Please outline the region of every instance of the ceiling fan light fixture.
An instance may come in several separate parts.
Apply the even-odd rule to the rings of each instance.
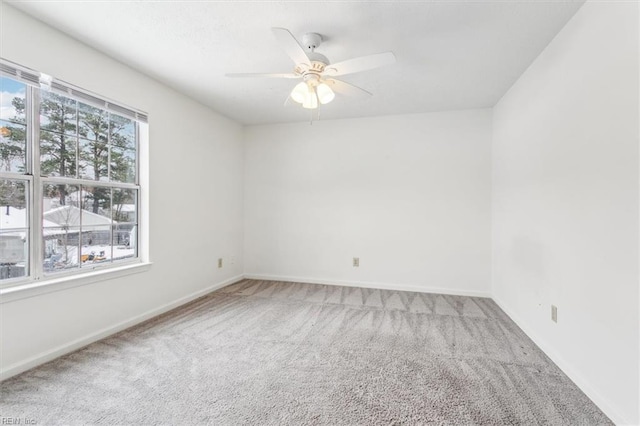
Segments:
[[[331,88],[325,83],[320,83],[316,89],[318,99],[321,104],[326,104],[330,102],[335,98],[335,94]]]
[[[303,108],[310,109],[316,109],[318,106],[318,98],[313,88],[310,84],[308,90],[308,95],[303,104],[302,103]]]
[[[306,82],[300,82],[295,86],[290,95],[291,99],[298,103],[303,104],[309,96],[309,89]]]

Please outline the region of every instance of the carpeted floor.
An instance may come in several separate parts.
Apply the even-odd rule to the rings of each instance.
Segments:
[[[590,425],[611,424],[607,417],[578,389],[490,299],[305,284],[246,280],[205,296],[181,308],[1,383],[0,416],[35,420],[38,425],[61,424],[211,424],[222,425],[255,424],[390,425],[394,424],[491,425],[517,424]]]

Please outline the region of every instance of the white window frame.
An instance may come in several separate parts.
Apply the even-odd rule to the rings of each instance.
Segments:
[[[29,232],[28,245],[28,266],[25,276],[0,280],[0,304],[31,296],[147,270],[151,264],[148,260],[147,231],[148,214],[143,207],[143,201],[147,201],[146,180],[142,176],[148,167],[141,160],[143,148],[146,153],[148,135],[147,114],[143,112],[69,84],[0,58],[0,75],[26,84],[25,103],[26,133],[26,173],[4,172],[0,171],[0,180],[15,180],[27,182],[27,208]],[[136,253],[135,257],[71,269],[49,273],[44,271],[44,263],[42,189],[44,184],[64,184],[136,190]],[[134,183],[103,181],[64,177],[41,176],[40,165],[40,130],[39,126],[40,90],[49,90],[55,93],[135,121],[136,154]],[[47,87],[42,86],[43,81]]]

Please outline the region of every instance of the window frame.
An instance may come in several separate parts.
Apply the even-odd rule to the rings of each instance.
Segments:
[[[142,211],[143,187],[141,180],[141,154],[142,136],[148,138],[147,114],[141,111],[124,105],[88,91],[0,58],[0,77],[7,78],[25,84],[25,123],[26,127],[25,146],[25,169],[24,173],[0,171],[0,180],[25,181],[26,192],[25,201],[27,212],[28,240],[28,259],[24,276],[0,280],[0,303],[6,303],[6,295],[13,295],[10,299],[16,299],[16,292],[24,289],[33,294],[34,283],[37,287],[70,282],[75,286],[106,279],[111,275],[120,276],[124,272],[133,273],[141,271],[135,266],[150,265],[146,257],[147,250],[142,228],[146,230],[147,224],[142,222],[149,219]],[[80,259],[81,250],[78,251],[78,266],[67,270],[45,271],[44,253],[45,247],[44,241],[45,229],[43,225],[43,204],[44,186],[50,184],[76,185],[80,187],[101,187],[110,189],[112,209],[114,189],[135,190],[135,222],[126,222],[127,225],[134,224],[136,236],[135,252],[133,256],[116,260],[111,256],[111,262],[83,265]],[[40,164],[40,107],[42,91],[50,91],[59,95],[133,121],[134,125],[135,151],[135,169],[134,182],[98,181],[78,177],[52,176],[42,176]],[[110,226],[111,249],[113,254],[114,222]],[[111,146],[108,155],[108,177],[111,178]],[[80,229],[78,246],[82,244],[82,227]],[[108,144],[111,145],[111,130],[109,130]],[[40,82],[40,87],[36,86],[36,81]],[[79,199],[79,209],[83,210]],[[109,217],[113,222],[113,212]]]

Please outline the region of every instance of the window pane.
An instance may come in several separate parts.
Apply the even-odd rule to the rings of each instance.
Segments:
[[[113,203],[111,208],[112,218],[115,222],[122,223],[137,223],[137,190],[133,189],[127,189],[113,188]]]
[[[43,232],[44,254],[44,272],[52,272],[79,267],[78,253],[80,228],[79,186],[62,184],[58,185],[46,184],[43,188]]]
[[[43,188],[43,227],[80,227],[79,190],[79,186],[73,185],[64,185],[46,184]]]
[[[23,173],[25,172],[26,156],[26,130],[25,107],[26,85],[22,83],[6,77],[0,77],[0,171]]]
[[[76,149],[77,139],[74,137],[42,130],[40,133],[40,145],[41,175],[48,176],[76,177]]]
[[[43,211],[46,215],[48,211],[56,209],[60,207],[69,205],[70,206],[79,207],[80,203],[79,196],[79,185],[51,184],[45,184],[43,187]]]
[[[85,104],[79,103],[78,108],[78,112],[79,124],[78,133],[80,137],[87,139],[91,141],[100,142],[106,144],[108,141],[109,126],[108,113],[105,111]]]
[[[111,188],[99,187],[91,187],[83,186],[81,193],[82,217],[82,227],[84,228],[95,225],[110,226],[112,223],[110,211],[111,203]]]
[[[64,226],[52,227],[44,225],[43,232],[44,257],[43,261],[44,271],[48,273],[78,268],[79,266],[78,253],[79,237],[80,233],[78,227],[68,227]]]
[[[131,183],[135,183],[136,177],[136,152],[129,150],[122,150],[117,147],[112,147],[111,154],[111,181]]]
[[[22,83],[6,77],[0,77],[0,119],[20,123],[25,123],[25,107],[26,85]]]
[[[51,92],[41,91],[40,118],[40,129],[62,134],[75,136],[77,133],[77,101]]]
[[[83,226],[82,238],[81,261],[82,267],[92,266],[97,263],[110,263],[112,256],[112,250],[111,243],[112,239],[111,234],[111,226],[97,226],[93,225],[86,228]]]
[[[29,233],[27,228],[4,231],[0,231],[0,280],[22,277],[27,276],[28,266],[28,249]]]
[[[112,247],[112,221],[110,212],[111,200],[111,188],[97,187],[86,187],[82,186],[82,222],[81,226],[82,236],[82,266],[92,265],[96,263],[103,263],[111,261]]]
[[[27,195],[27,182],[17,180],[0,180],[0,280],[25,276],[27,276],[29,256],[28,252],[29,230],[29,217],[26,205]]]
[[[137,225],[131,224],[117,224],[114,226],[113,245],[113,260],[115,260],[137,257]]]
[[[114,146],[124,149],[135,151],[137,149],[136,145],[135,130],[135,122],[130,119],[113,114],[110,114],[110,143]]]
[[[135,121],[126,118],[111,114],[110,127],[111,161],[110,165],[111,169],[110,181],[134,183],[136,174],[136,155],[137,149]]]
[[[27,191],[26,193],[27,182],[20,180],[0,180],[0,206],[4,207],[5,221],[0,223],[0,229],[17,228],[21,228],[28,227],[28,218],[26,214],[26,207]]]
[[[131,189],[113,189],[113,195],[112,216],[116,224],[114,227],[114,238],[113,245],[114,249],[113,256],[114,260],[128,258],[137,256],[137,190]]]
[[[84,139],[80,139],[79,162],[80,176],[81,178],[99,181],[104,181],[108,180],[108,167],[109,157],[108,144],[104,141],[93,141]]]
[[[108,141],[109,124],[107,112],[103,110],[80,103],[78,108],[79,112],[79,135],[81,136],[79,150],[79,162],[80,176],[85,179],[89,179],[99,181],[108,179],[109,150]]]
[[[0,120],[0,171],[24,173],[26,165],[26,125]]]

